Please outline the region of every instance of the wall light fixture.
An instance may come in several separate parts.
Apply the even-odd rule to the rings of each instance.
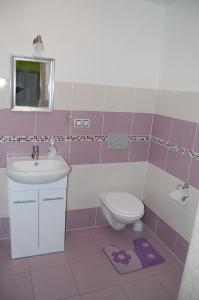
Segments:
[[[44,51],[44,46],[41,35],[37,35],[37,37],[33,39],[33,44],[35,51]]]

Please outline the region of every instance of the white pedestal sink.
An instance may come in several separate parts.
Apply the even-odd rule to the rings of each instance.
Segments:
[[[38,160],[34,160],[30,157],[9,157],[7,163],[7,176],[16,182],[28,184],[40,184],[54,182],[63,178],[69,173],[70,169],[69,165],[66,162],[61,155],[58,155],[54,158],[50,158],[50,159],[46,156],[41,156]]]

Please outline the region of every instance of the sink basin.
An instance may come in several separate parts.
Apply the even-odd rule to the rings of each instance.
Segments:
[[[41,184],[53,182],[61,179],[65,177],[69,172],[70,168],[66,161],[65,161],[61,155],[58,155],[54,158],[49,158],[46,156],[41,156],[38,160],[34,160],[30,157],[9,157],[7,163],[7,176],[16,182],[28,184]]]

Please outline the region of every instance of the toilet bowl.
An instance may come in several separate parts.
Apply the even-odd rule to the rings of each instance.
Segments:
[[[115,230],[121,230],[128,224],[134,224],[134,230],[138,231],[142,231],[142,224],[141,219],[144,214],[144,206],[142,202],[139,198],[134,195],[124,192],[107,192],[100,195],[100,201],[102,210],[105,217],[110,226]]]

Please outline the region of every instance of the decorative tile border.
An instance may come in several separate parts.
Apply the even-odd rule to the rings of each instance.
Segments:
[[[175,144],[159,138],[152,136],[150,140],[151,140],[152,143],[160,145],[167,148],[168,150],[172,150],[176,152],[181,153],[181,154],[189,157],[195,159],[199,160],[199,153],[193,151],[185,148],[186,147],[179,146]]]
[[[90,135],[74,136],[70,135],[72,136],[0,136],[0,143],[19,142],[48,142],[52,139],[56,142],[70,142],[68,141],[77,142],[95,142],[102,141],[107,142],[107,136],[105,135]],[[149,141],[151,136],[147,135],[131,135],[133,136],[129,136],[129,141]]]
[[[107,142],[107,135],[95,135],[69,136],[64,136],[60,135],[62,136],[0,136],[0,144],[2,143],[19,142],[48,142],[52,139],[56,142],[102,142]],[[132,135],[130,136],[129,137],[129,142],[150,141],[155,144],[161,145],[169,150],[172,150],[181,154],[188,157],[199,160],[199,153],[193,151],[185,148],[186,147],[179,146],[166,140],[152,136],[148,135]]]
[[[136,141],[150,141],[150,136],[148,135],[131,135],[133,136],[129,136],[129,141],[133,141],[131,142]]]

